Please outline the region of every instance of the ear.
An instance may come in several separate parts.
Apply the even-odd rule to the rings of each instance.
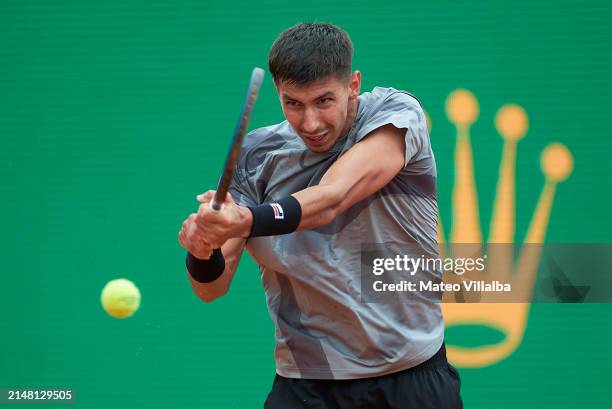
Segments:
[[[360,71],[356,70],[351,74],[351,75],[349,79],[349,98],[356,98],[359,96],[361,83],[361,75]]]

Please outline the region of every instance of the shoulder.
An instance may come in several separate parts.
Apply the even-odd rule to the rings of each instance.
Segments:
[[[403,107],[410,106],[422,109],[422,105],[420,101],[416,96],[409,92],[404,90],[399,90],[392,87],[374,87],[371,92],[366,92],[361,95],[361,100],[366,107],[375,108]]]
[[[266,157],[271,155],[290,146],[296,141],[292,129],[286,120],[277,124],[252,130],[245,138],[240,155],[239,166],[244,169],[254,169],[263,163]]]
[[[372,124],[380,124],[410,121],[413,124],[426,124],[426,115],[419,99],[409,92],[392,88],[375,87],[371,92],[363,93],[360,97],[360,102],[363,107],[360,106],[357,123],[371,131]]]
[[[255,150],[258,149],[275,147],[282,144],[286,141],[287,137],[286,133],[287,121],[283,121],[283,122],[265,127],[258,128],[251,131],[246,135],[243,145],[243,151]]]
[[[398,128],[411,128],[424,126],[426,121],[424,111],[418,99],[409,92],[392,88],[375,87],[371,92],[367,92],[360,95],[360,105],[354,127],[355,133],[355,142],[360,140],[374,130],[387,124],[392,124]]]

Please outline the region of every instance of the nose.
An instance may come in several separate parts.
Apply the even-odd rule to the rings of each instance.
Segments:
[[[302,130],[306,133],[313,135],[319,133],[321,122],[318,117],[318,113],[317,113],[316,109],[310,108],[306,108],[304,112],[304,116],[302,124]]]

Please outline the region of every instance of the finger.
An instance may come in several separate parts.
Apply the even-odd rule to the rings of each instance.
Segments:
[[[221,243],[220,243],[219,239],[215,238],[213,239],[211,239],[204,244],[211,249],[213,249],[221,247]]]
[[[218,211],[213,210],[207,203],[203,203],[199,206],[197,216],[195,221],[200,228],[205,229],[211,225],[223,224],[226,223],[223,213]]]
[[[201,210],[202,205],[200,205],[198,209],[198,213],[193,213],[190,217],[190,225],[194,225],[202,230],[206,225],[205,217],[204,213],[204,209]]]
[[[211,224],[208,224],[202,227],[199,225],[194,223],[193,230],[191,237],[191,240],[204,243],[204,244],[212,247],[217,243],[220,236],[218,232],[218,228]]]
[[[207,237],[204,233],[198,230],[194,230],[187,238],[186,242],[187,241],[193,245],[201,247],[202,246],[212,247],[211,239]]]
[[[195,242],[194,249],[195,253],[192,254],[196,255],[197,254],[203,257],[197,257],[203,259],[208,259],[212,253],[213,247],[208,244],[201,241],[196,243]]]
[[[209,260],[212,255],[212,251],[201,251],[203,252],[192,253],[194,256],[201,260]]]
[[[212,248],[214,248],[218,241],[219,240],[215,237],[207,234],[206,235],[195,237],[192,241],[201,247],[204,246]]]
[[[201,203],[198,208],[197,215],[197,220],[201,221],[206,219],[208,215],[211,211],[210,206],[206,203]]]
[[[196,199],[202,203],[207,203],[211,201],[213,199],[215,192],[214,190],[208,190],[208,191],[202,194],[197,195],[196,198]]]
[[[229,205],[233,205],[235,203],[230,193],[228,191],[224,199],[224,205],[228,206]]]
[[[201,241],[204,236],[204,234],[202,230],[198,228],[198,227],[195,223],[191,223],[188,227],[185,234],[186,238],[186,241],[190,243],[195,243],[199,241]]]
[[[181,232],[179,232],[179,242],[183,248],[188,249],[189,246],[190,248],[190,243],[188,239],[186,230],[181,230]]]
[[[190,214],[186,222],[186,226],[188,227],[195,223],[197,219],[198,215],[197,213],[193,213],[191,214]]]
[[[200,248],[201,247],[203,251],[207,251],[208,252],[212,251],[213,247],[213,245],[207,241],[202,240],[200,244]]]
[[[190,253],[197,258],[201,260],[205,260],[210,257],[207,257],[207,253],[194,248]]]
[[[234,202],[229,202],[226,200],[220,210],[216,210],[212,209],[209,205],[205,204],[201,204],[198,210],[198,216],[201,226],[208,225],[217,225],[225,227],[229,226],[231,223],[231,204]]]

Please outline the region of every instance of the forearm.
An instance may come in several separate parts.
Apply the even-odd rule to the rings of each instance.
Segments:
[[[386,126],[379,129],[366,139],[352,148],[333,165],[327,171],[317,186],[312,186],[293,194],[300,204],[302,209],[302,218],[298,230],[312,229],[328,224],[337,216],[359,201],[363,200],[376,192],[389,182],[402,169],[404,158],[403,131],[392,126]],[[382,157],[385,161],[373,161],[371,157]]]
[[[226,269],[220,278],[210,283],[201,283],[195,280],[187,270],[187,275],[191,284],[193,292],[203,301],[206,302],[210,302],[226,294],[227,293],[228,285],[224,278],[233,273],[230,269],[226,267]]]
[[[213,281],[208,283],[201,283],[194,279],[188,270],[187,274],[193,290],[199,298],[206,302],[210,302],[226,294],[238,266],[245,243],[244,239],[230,239],[221,247],[221,251],[225,259],[225,268],[220,277]]]
[[[235,228],[242,237],[265,235],[287,234],[291,232],[312,229],[328,224],[340,213],[345,210],[347,204],[350,200],[350,196],[342,186],[321,184],[302,190],[282,199],[277,203],[273,202],[250,208],[240,208],[242,223]],[[277,221],[271,205],[279,205],[284,214],[281,221]],[[297,200],[297,208],[287,199]],[[252,226],[256,217],[259,222],[256,226]],[[271,228],[274,224],[278,228]],[[289,220],[295,220],[294,224]]]
[[[320,227],[330,223],[337,215],[343,211],[343,201],[346,197],[341,190],[336,187],[328,185],[316,185],[295,193],[292,196],[297,199],[300,204],[302,211],[300,222],[297,230],[306,230]]]

